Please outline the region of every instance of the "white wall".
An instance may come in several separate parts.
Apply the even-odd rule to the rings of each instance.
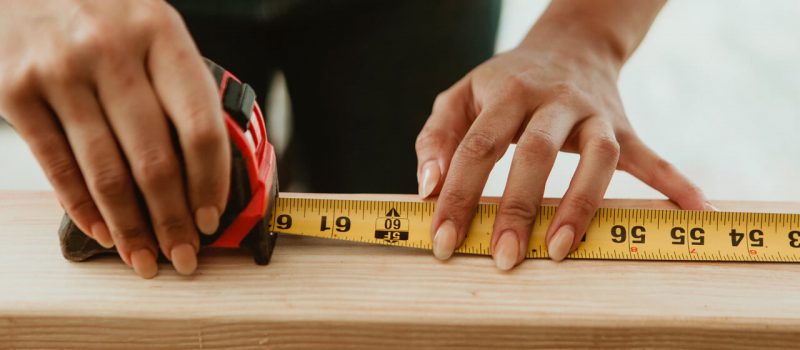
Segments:
[[[767,2],[740,0],[673,0],[665,8],[645,41],[626,67],[620,81],[621,91],[629,117],[643,139],[697,182],[711,199],[784,200],[800,201],[800,138],[795,137],[800,131],[800,64],[800,2],[793,0],[775,0]],[[47,183],[22,142],[8,128],[0,128],[0,189],[49,189]],[[498,44],[499,50],[507,50],[518,42],[546,5],[545,1],[505,0]],[[577,155],[563,154],[558,160],[547,187],[546,196],[562,196],[577,162]],[[617,173],[608,192],[607,197],[637,197],[648,198],[661,196],[624,173]],[[490,195],[500,195],[511,160],[506,156],[493,173],[485,192]]]
[[[639,49],[624,69],[620,83],[621,93],[630,119],[642,138],[699,184],[711,199],[773,200],[800,201],[800,102],[800,13],[800,2],[792,0],[762,2],[742,0],[673,0],[668,3]],[[501,25],[499,49],[504,51],[517,43],[546,4],[542,1],[506,0]],[[661,198],[659,194],[643,185],[626,173],[617,173],[607,193],[607,197]],[[577,162],[577,155],[561,154],[546,188],[546,196],[560,197],[565,190]],[[507,154],[494,171],[485,194],[500,195],[510,162]]]

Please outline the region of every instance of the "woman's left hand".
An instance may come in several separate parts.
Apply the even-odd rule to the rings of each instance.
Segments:
[[[533,222],[542,199],[546,181],[559,150],[581,154],[580,163],[547,232],[548,251],[553,260],[560,260],[576,248],[602,199],[615,169],[624,170],[661,192],[685,209],[709,209],[703,193],[675,168],[646,146],[635,134],[625,114],[617,87],[617,79],[621,63],[605,50],[582,47],[574,51],[575,44],[567,41],[551,40],[530,42],[511,51],[498,55],[476,68],[435,100],[432,113],[416,141],[420,195],[426,197],[439,193],[432,229],[435,257],[446,260],[463,242],[490,171],[512,142],[517,144],[510,171],[494,225],[491,244],[494,259],[499,270],[508,270],[522,261],[527,253]]]

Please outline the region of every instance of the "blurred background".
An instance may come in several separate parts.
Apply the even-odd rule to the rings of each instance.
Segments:
[[[672,0],[667,4],[639,49],[623,70],[619,85],[628,116],[644,141],[683,171],[701,187],[711,199],[789,201],[800,201],[800,137],[800,42],[800,2],[793,0],[775,0],[768,2],[740,0]],[[0,122],[0,190],[49,190],[50,186],[27,148],[11,129]],[[498,51],[508,50],[517,44],[547,5],[546,1],[504,0],[497,46]],[[626,173],[617,172],[606,195],[610,198],[664,198]],[[578,160],[577,155],[561,153],[547,185],[545,196],[560,197],[566,189]],[[513,146],[493,171],[484,193],[495,196],[502,194],[511,158]],[[268,115],[276,116],[286,112],[286,90],[275,89]],[[282,84],[279,77],[274,84]]]

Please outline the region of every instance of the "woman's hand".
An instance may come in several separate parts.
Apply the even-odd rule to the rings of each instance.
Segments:
[[[463,241],[489,173],[511,143],[517,144],[507,182],[494,224],[491,246],[497,268],[508,270],[523,260],[527,252],[530,235],[547,179],[559,150],[581,154],[580,163],[547,232],[546,239],[550,256],[559,261],[577,247],[604,195],[615,169],[625,170],[661,192],[685,209],[707,209],[706,201],[701,191],[671,165],[646,146],[635,134],[625,114],[617,87],[618,72],[627,55],[621,55],[619,48],[608,44],[597,29],[544,19],[518,48],[496,56],[475,69],[436,99],[431,116],[417,139],[418,175],[421,197],[440,193],[432,226],[435,257],[446,260]]]
[[[215,85],[180,16],[162,0],[116,0],[24,1],[0,0],[3,10],[0,16],[0,111],[28,144],[56,191],[61,204],[80,229],[106,247],[116,245],[122,259],[142,277],[153,277],[157,272],[156,258],[159,248],[181,274],[192,273],[196,267],[196,254],[199,244],[196,226],[204,233],[214,233],[226,204],[230,169],[229,147]],[[174,147],[169,124],[175,127],[179,153]],[[145,208],[139,206],[136,184],[140,188]]]

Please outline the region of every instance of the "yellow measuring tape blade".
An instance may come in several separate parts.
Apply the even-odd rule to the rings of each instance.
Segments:
[[[800,214],[780,214],[733,212],[712,212],[644,209],[622,209],[600,208],[588,228],[583,242],[568,258],[587,259],[651,260],[741,261],[779,262],[800,262]],[[278,198],[275,204],[271,227],[274,232],[359,242],[425,249],[432,249],[430,230],[435,203],[427,202]],[[465,242],[456,252],[489,255],[492,229],[497,209],[497,204],[480,204],[468,232]],[[545,235],[557,207],[547,206],[540,209],[534,224],[526,258],[548,258]]]

